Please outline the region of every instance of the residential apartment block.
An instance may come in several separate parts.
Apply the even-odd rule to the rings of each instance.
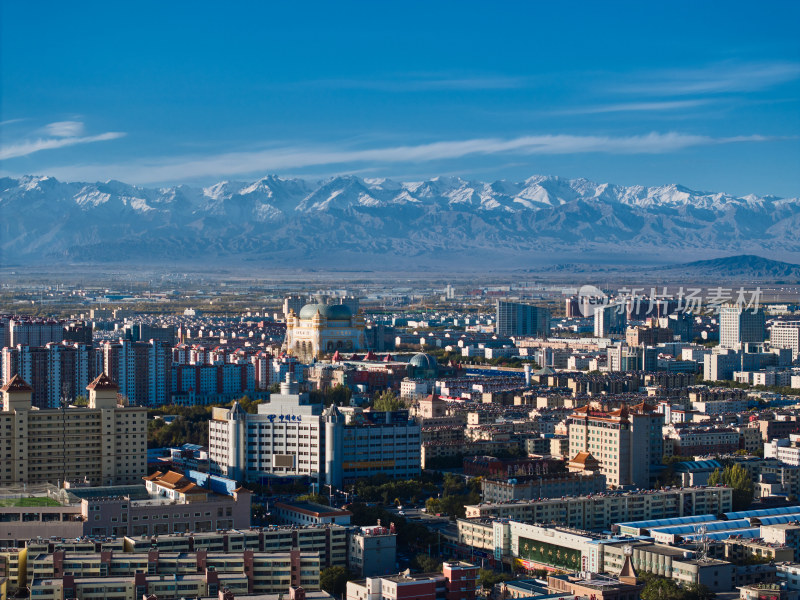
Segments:
[[[634,486],[647,489],[650,484],[650,466],[660,464],[663,454],[663,444],[662,435],[663,415],[655,413],[653,407],[643,404],[611,410],[590,406],[578,407],[569,418],[569,456],[574,459],[579,453],[590,453],[599,463],[601,472],[606,476],[607,484],[611,486]]]
[[[233,553],[211,552],[200,550],[193,552],[163,552],[156,550],[135,553],[107,551],[88,553],[57,550],[52,553],[27,554],[25,579],[17,584],[29,587],[31,597],[48,600],[64,600],[70,598],[117,600],[130,600],[153,597],[173,598],[217,596],[220,591],[226,589],[236,595],[279,593],[288,593],[291,587],[301,587],[310,591],[319,590],[320,557],[316,552],[303,552],[296,550],[280,553],[245,551]]]
[[[71,401],[85,394],[86,387],[95,376],[94,354],[92,346],[87,344],[64,342],[57,343],[51,342],[44,346],[32,346],[20,345],[2,348],[0,352],[0,363],[2,367],[1,379],[3,383],[7,383],[17,374],[33,388],[32,405],[38,408],[58,408],[62,400]]]
[[[730,511],[732,504],[732,489],[725,487],[694,487],[676,489],[621,493],[604,493],[590,496],[558,498],[541,500],[498,503],[483,503],[466,506],[466,518],[484,518],[493,517],[540,523],[554,523],[589,530],[607,530],[613,523],[635,520],[678,517],[696,514],[719,513]]]
[[[443,563],[441,574],[413,574],[407,572],[386,577],[374,577],[347,583],[346,600],[474,600],[477,584],[477,567],[468,563],[447,561]]]
[[[72,406],[64,409],[33,409],[32,404],[33,389],[21,377],[16,376],[0,389],[3,396],[3,404],[0,416],[0,485],[88,481],[100,485],[107,485],[139,482],[146,472],[146,408],[124,406],[118,401],[117,386],[103,373],[86,388],[89,392],[88,407],[82,408]]]

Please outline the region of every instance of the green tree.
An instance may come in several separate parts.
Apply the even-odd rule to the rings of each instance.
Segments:
[[[252,414],[257,414],[258,410],[258,406],[262,402],[259,400],[251,400],[249,397],[245,396],[238,401],[245,412]]]
[[[348,570],[341,566],[331,566],[320,571],[320,587],[327,593],[335,595],[342,595],[346,590],[346,583],[354,577]]]
[[[452,495],[463,492],[464,487],[464,481],[462,477],[452,473],[445,473],[443,483],[443,495]]]
[[[313,390],[309,391],[309,395],[313,403],[322,403],[325,407],[335,404],[339,406],[348,406],[353,392],[346,386],[338,384],[323,390]]]
[[[710,590],[707,586],[697,583],[691,583],[684,587],[684,596],[683,600],[713,600],[716,598],[716,594]]]
[[[297,497],[296,500],[302,502],[308,502],[329,506],[329,498],[320,494],[313,494],[309,493],[309,494],[302,495]]]
[[[420,553],[415,556],[413,560],[413,565],[422,572],[429,573],[437,572],[441,571],[442,563],[435,558],[423,553]]]
[[[513,578],[513,575],[506,573],[500,573],[487,569],[479,569],[478,576],[483,588],[490,591],[496,584]]]
[[[740,465],[735,463],[727,465],[721,472],[718,468],[709,476],[708,485],[713,486],[723,484],[733,488],[733,495],[732,502],[734,511],[738,511],[746,509],[753,502],[754,490],[753,481],[746,469]]]
[[[396,395],[392,390],[386,390],[375,398],[373,405],[374,410],[379,411],[390,411],[399,410],[405,408],[404,404]]]
[[[671,579],[657,576],[652,576],[645,579],[645,585],[640,595],[643,600],[683,600],[684,591],[680,586]]]

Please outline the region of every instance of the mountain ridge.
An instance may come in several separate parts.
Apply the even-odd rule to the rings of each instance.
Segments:
[[[715,192],[701,192],[676,184],[655,187],[627,186],[535,174],[522,182],[504,181],[485,182],[449,177],[409,182],[342,175],[315,182],[269,175],[254,181],[223,181],[204,187],[181,185],[151,189],[112,180],[104,182],[63,182],[48,176],[4,177],[0,179],[0,256],[3,262],[27,263],[57,259],[81,262],[116,262],[222,260],[240,257],[285,266],[297,260],[325,266],[341,264],[342,260],[389,266],[412,256],[421,266],[436,263],[504,260],[521,265],[561,253],[626,254],[659,257],[662,262],[724,254],[755,254],[800,253],[800,242],[793,233],[800,229],[800,199],[750,195],[741,197]]]

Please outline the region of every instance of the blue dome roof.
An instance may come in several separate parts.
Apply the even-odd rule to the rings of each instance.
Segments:
[[[438,362],[433,356],[423,353],[417,353],[410,359],[409,364],[413,366],[415,369],[435,371],[438,371]]]
[[[308,304],[302,307],[299,314],[299,318],[305,320],[313,319],[318,310],[322,316],[329,320],[350,320],[352,317],[352,311],[345,305]]]

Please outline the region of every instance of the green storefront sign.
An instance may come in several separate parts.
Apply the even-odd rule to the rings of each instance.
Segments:
[[[581,566],[581,551],[556,545],[520,537],[518,550],[520,558],[568,570],[580,570]]]

